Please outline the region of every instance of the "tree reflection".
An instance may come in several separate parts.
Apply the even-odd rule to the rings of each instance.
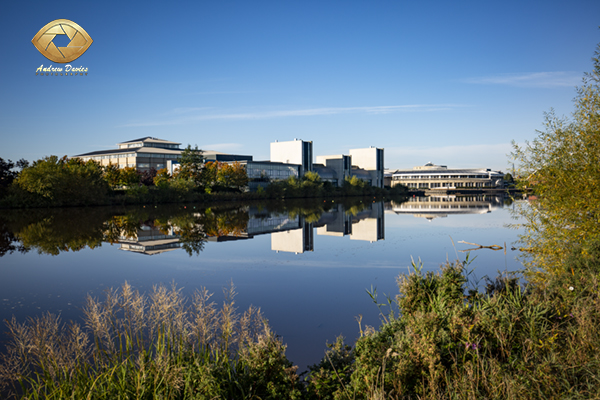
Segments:
[[[99,247],[104,243],[120,245],[123,250],[154,254],[180,247],[190,255],[200,255],[208,238],[230,237],[234,238],[247,236],[250,217],[249,209],[253,209],[253,219],[266,217],[273,214],[286,215],[291,219],[300,217],[309,223],[319,221],[323,213],[337,208],[338,201],[311,199],[299,201],[273,202],[250,206],[217,205],[207,208],[174,206],[150,207],[90,208],[18,210],[4,213],[0,219],[0,257],[17,251],[24,252],[34,249],[41,254],[57,255],[62,252],[77,251],[87,248],[93,249]],[[362,210],[370,200],[351,199],[344,202],[353,214]]]

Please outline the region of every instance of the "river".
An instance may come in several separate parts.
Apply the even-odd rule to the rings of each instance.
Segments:
[[[367,198],[276,203],[222,204],[209,207],[191,204],[106,208],[0,211],[0,319],[5,320],[14,316],[21,321],[47,312],[60,313],[63,321],[80,320],[82,307],[87,294],[101,298],[106,288],[118,288],[126,281],[142,292],[150,292],[154,285],[175,283],[187,297],[202,286],[214,293],[213,301],[223,302],[223,289],[234,283],[237,292],[236,304],[241,312],[251,304],[262,309],[271,326],[288,346],[286,356],[303,371],[323,357],[326,342],[333,342],[338,335],[344,335],[350,344],[359,336],[358,316],[362,315],[362,325],[379,326],[379,311],[366,292],[376,288],[380,300],[397,294],[396,276],[410,271],[411,260],[422,263],[424,271],[435,271],[447,260],[464,260],[468,249],[476,247],[459,241],[505,247],[509,250],[480,249],[469,252],[472,283],[482,286],[484,276],[495,277],[499,271],[513,271],[522,268],[515,251],[510,250],[520,231],[505,227],[511,223],[511,201],[502,196],[462,196],[415,197],[404,201],[375,201]]]

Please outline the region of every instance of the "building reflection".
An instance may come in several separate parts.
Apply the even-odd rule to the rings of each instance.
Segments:
[[[174,250],[181,247],[179,235],[174,232],[174,228],[169,228],[167,233],[157,227],[146,224],[142,224],[134,235],[123,234],[118,236],[119,249],[121,250],[150,255],[158,254]]]
[[[373,242],[384,239],[384,206],[382,202],[363,204],[346,209],[343,204],[336,204],[327,211],[318,213],[318,217],[313,214],[308,217],[300,212],[271,212],[255,207],[248,207],[243,211],[248,215],[243,225],[228,229],[221,226],[217,229],[205,229],[206,235],[200,240],[212,242],[221,242],[252,239],[256,235],[271,234],[271,250],[278,252],[289,252],[297,254],[314,251],[315,239],[314,234],[326,236],[347,236],[352,240],[357,240]],[[136,229],[129,229],[127,233],[120,233],[114,242],[119,243],[121,250],[129,251],[149,255],[164,253],[181,247],[181,229],[174,225],[155,225],[153,221],[139,223]],[[197,216],[196,223],[210,225],[201,216]]]
[[[469,214],[485,214],[503,206],[504,200],[504,196],[476,195],[461,196],[459,195],[443,195],[441,196],[426,196],[409,198],[406,202],[399,203],[392,201],[386,205],[386,211],[398,214],[407,214],[412,215],[417,218],[424,218],[430,220],[437,218],[445,218],[450,215]]]

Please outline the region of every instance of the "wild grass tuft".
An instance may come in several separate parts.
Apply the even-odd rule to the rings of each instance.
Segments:
[[[300,392],[298,378],[294,368],[285,356],[285,347],[271,330],[259,309],[252,307],[240,315],[235,308],[235,289],[232,285],[226,289],[225,301],[220,308],[210,300],[211,294],[204,288],[197,290],[189,306],[177,287],[156,286],[148,297],[125,283],[120,289],[107,291],[103,301],[88,296],[84,310],[84,324],[62,323],[60,317],[49,314],[20,323],[13,318],[7,325],[11,340],[0,362],[0,389],[5,397],[35,399],[189,399],[204,398],[208,399],[297,398]]]
[[[413,265],[413,271],[398,278],[400,293],[395,300],[399,315],[381,313],[383,322],[378,330],[366,327],[352,350],[340,340],[334,344],[320,364],[312,367],[308,377],[308,394],[311,399],[446,399],[570,398],[577,399],[599,398],[600,384],[600,250],[600,246],[585,261],[578,257],[567,260],[569,273],[551,277],[544,283],[522,284],[517,276],[502,276],[488,281],[484,291],[473,290],[469,285],[466,264],[461,262],[447,263],[437,272],[424,272],[419,264]],[[378,303],[373,288],[368,294],[379,307],[393,304]]]

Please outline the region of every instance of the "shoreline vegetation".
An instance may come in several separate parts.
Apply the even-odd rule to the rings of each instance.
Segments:
[[[267,182],[255,192],[246,191],[248,180],[244,168],[236,163],[230,165],[217,162],[203,162],[200,150],[188,146],[182,154],[180,170],[172,176],[165,170],[140,172],[132,168],[119,168],[113,165],[103,166],[92,160],[85,162],[77,158],[51,156],[36,161],[31,165],[25,160],[20,160],[16,163],[0,159],[0,208],[33,208],[151,204],[186,203],[205,203],[222,201],[307,198],[331,198],[353,196],[407,196],[408,191],[405,187],[383,188],[372,187],[366,182],[355,177],[348,178],[340,188],[326,181],[322,181],[318,174],[309,171],[301,178],[291,177],[286,180]],[[21,170],[14,171],[15,166]]]
[[[375,289],[368,293],[380,311],[382,324],[377,328],[358,326],[360,337],[352,347],[340,338],[330,345],[325,357],[301,375],[285,356],[285,347],[255,309],[236,315],[231,287],[220,310],[210,302],[210,295],[201,289],[186,309],[176,288],[157,287],[147,299],[125,284],[121,290],[108,292],[105,300],[87,299],[85,325],[61,326],[56,316],[46,316],[23,323],[12,321],[7,323],[13,339],[0,361],[0,389],[3,394],[30,399],[88,398],[169,399],[508,399],[516,398],[583,399],[597,398],[600,391],[600,186],[600,45],[595,54],[593,72],[586,74],[574,100],[575,109],[570,120],[547,114],[546,127],[533,142],[514,146],[513,158],[519,167],[515,174],[520,189],[533,191],[536,199],[515,209],[526,230],[521,239],[524,271],[487,280],[482,291],[470,278],[469,258],[444,264],[438,272],[424,272],[420,263],[413,263],[411,272],[398,277],[399,294],[394,298],[378,299]]]

